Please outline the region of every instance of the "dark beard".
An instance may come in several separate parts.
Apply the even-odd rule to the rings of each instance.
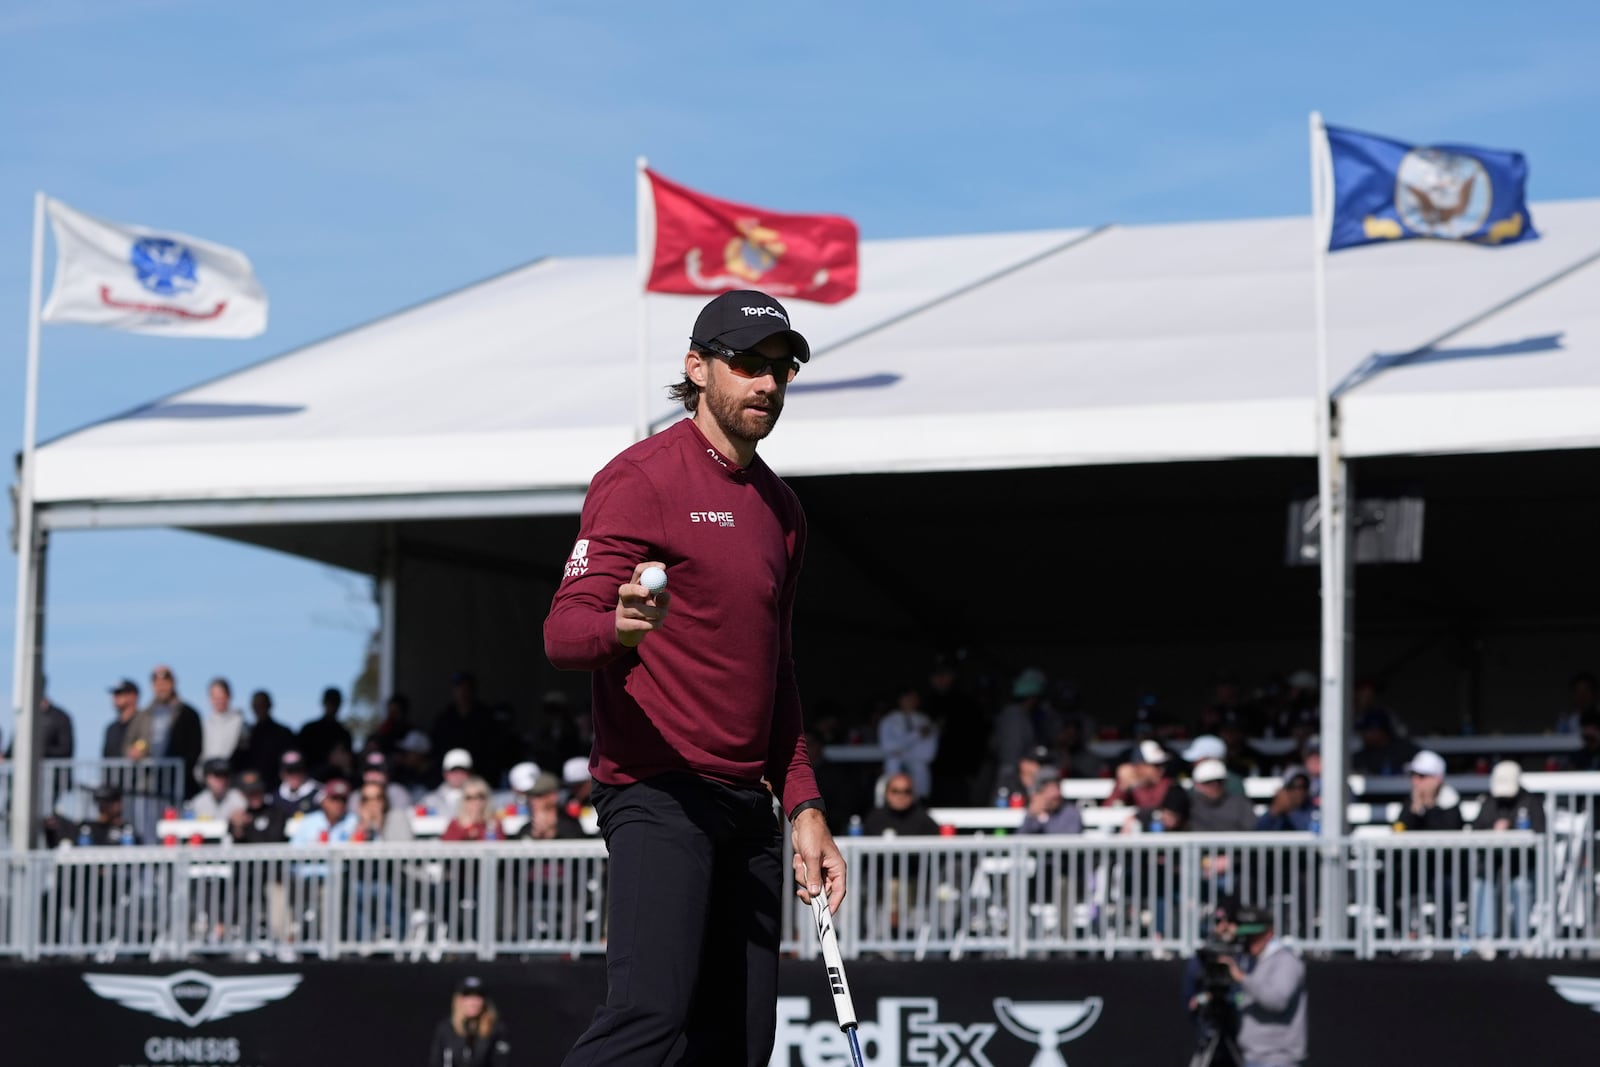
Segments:
[[[755,443],[767,437],[774,427],[782,409],[782,401],[770,395],[764,402],[769,409],[763,414],[756,414],[745,410],[743,402],[732,394],[712,387],[707,389],[703,396],[718,426],[731,439]]]

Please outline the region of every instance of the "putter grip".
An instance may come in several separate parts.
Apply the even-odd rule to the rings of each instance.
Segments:
[[[844,971],[843,963],[828,906],[823,895],[812,900],[813,915],[816,923],[818,938],[841,1031],[852,1031],[857,1025],[856,1016]]]

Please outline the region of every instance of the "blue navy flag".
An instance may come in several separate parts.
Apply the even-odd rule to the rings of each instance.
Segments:
[[[1326,132],[1333,170],[1334,208],[1328,251],[1372,243],[1417,238],[1435,238],[1498,246],[1537,238],[1526,203],[1527,163],[1521,153],[1460,145],[1416,146],[1369,134],[1328,126]]]

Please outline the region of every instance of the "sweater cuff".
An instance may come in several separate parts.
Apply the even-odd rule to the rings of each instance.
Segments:
[[[827,811],[823,802],[819,797],[799,803],[788,815],[788,819],[791,824],[804,811],[813,809],[821,812],[826,820]]]

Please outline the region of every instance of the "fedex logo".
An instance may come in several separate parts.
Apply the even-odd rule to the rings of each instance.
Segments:
[[[867,1067],[993,1067],[986,1048],[999,1029],[993,1022],[968,1025],[940,1020],[937,999],[924,997],[878,998],[876,1020],[862,1020],[858,1032]],[[779,997],[777,1006],[778,1022],[774,1051],[768,1067],[847,1067],[852,1060],[846,1039],[833,1019],[810,1021],[811,1003],[806,997]]]
[[[741,308],[744,315],[757,317],[770,316],[778,318],[788,326],[789,321],[783,313],[776,308],[764,306],[753,307],[746,306]]]
[[[689,513],[689,519],[691,523],[706,523],[713,524],[723,527],[735,527],[734,514],[730,511],[696,511]]]

